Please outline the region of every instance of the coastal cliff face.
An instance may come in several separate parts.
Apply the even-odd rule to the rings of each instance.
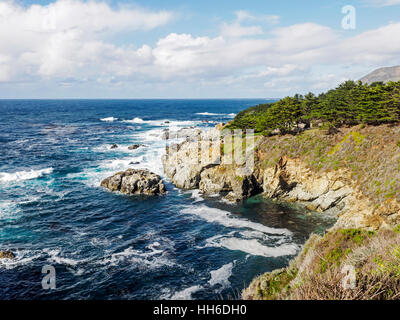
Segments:
[[[163,163],[166,174],[178,188],[198,189],[205,194],[223,194],[228,201],[239,201],[260,193],[276,201],[295,202],[310,210],[337,218],[336,223],[323,237],[313,235],[299,256],[286,268],[257,277],[243,293],[244,299],[323,299],[323,289],[327,292],[333,281],[340,286],[343,276],[341,267],[351,265],[360,268],[360,277],[369,283],[375,283],[371,290],[377,290],[378,283],[396,284],[390,280],[399,264],[400,238],[396,226],[400,225],[400,126],[375,126],[342,128],[333,134],[318,129],[306,131],[300,134],[268,137],[256,136],[251,147],[255,157],[253,167],[247,167],[242,164],[221,164],[221,151],[226,153],[226,140],[217,141],[221,132],[213,130],[214,142],[209,144],[209,158],[203,162],[196,161],[202,156],[199,150],[200,140],[193,139],[169,149]],[[339,295],[325,298],[367,298],[373,295],[353,296],[347,290],[337,290]],[[381,276],[370,277],[370,270],[383,268]],[[320,293],[313,292],[313,281],[322,288]],[[393,298],[398,294],[386,296],[381,294],[380,298]],[[294,286],[301,291],[286,291]],[[242,143],[239,137],[235,137],[235,142]],[[366,285],[360,280],[358,285]],[[271,295],[271,291],[281,293]]]
[[[248,171],[246,167],[232,163],[230,164],[224,164],[221,160],[221,148],[223,148],[223,144],[220,139],[220,131],[217,129],[201,133],[198,137],[191,137],[184,142],[167,147],[167,154],[163,157],[162,161],[165,174],[172,182],[176,187],[184,189],[199,189],[204,195],[223,194],[228,201],[239,201],[257,194],[261,191],[261,185],[255,176],[253,171]]]
[[[336,228],[363,228],[372,230],[400,224],[400,206],[397,191],[400,186],[400,149],[392,135],[400,137],[398,128],[383,126],[379,128],[348,128],[332,136],[316,130],[298,136],[266,137],[256,137],[251,152],[256,154],[255,164],[251,167],[236,163],[224,164],[220,150],[226,148],[224,140],[219,140],[220,131],[215,129],[168,148],[167,154],[163,159],[163,164],[166,175],[177,187],[185,189],[199,189],[204,195],[223,194],[228,201],[239,201],[261,193],[266,197],[277,200],[302,204],[308,209],[337,217]],[[366,178],[376,180],[372,184],[376,189],[376,197],[370,185],[362,185]],[[378,134],[387,143],[382,145],[375,140]],[[387,193],[382,197],[382,187],[386,185]],[[314,144],[307,145],[308,138],[314,139]],[[371,166],[375,172],[366,172]],[[385,167],[379,167],[381,163],[386,163]],[[237,137],[236,142],[245,139]],[[318,157],[312,153],[317,150]],[[376,154],[386,158],[379,159]],[[209,152],[204,157],[204,150]],[[393,141],[389,144],[390,135]],[[320,144],[315,143],[319,138]],[[358,166],[351,162],[358,162]],[[323,162],[325,167],[320,167]]]
[[[395,198],[375,206],[359,189],[356,182],[352,179],[349,170],[339,169],[337,171],[319,172],[314,172],[298,159],[289,159],[285,156],[280,158],[277,164],[274,168],[269,168],[264,171],[263,190],[266,197],[279,200],[304,204],[307,209],[335,216],[337,217],[336,228],[361,228],[373,230],[400,223],[400,207],[398,202]]]

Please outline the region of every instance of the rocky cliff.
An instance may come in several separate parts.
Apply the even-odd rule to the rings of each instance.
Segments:
[[[301,293],[282,295],[274,295],[273,298],[323,298],[323,294],[318,295],[312,292],[312,281],[316,281],[322,286],[329,286],[332,279],[326,275],[334,271],[337,279],[343,277],[339,268],[343,263],[348,264],[350,253],[355,252],[376,261],[380,260],[382,265],[400,264],[396,251],[400,249],[400,238],[397,233],[391,230],[400,224],[400,128],[396,126],[362,126],[343,128],[333,134],[320,129],[308,130],[300,134],[268,137],[256,136],[253,144],[248,145],[255,156],[253,166],[235,162],[226,165],[222,159],[228,152],[235,158],[236,146],[244,144],[244,137],[237,136],[227,141],[218,129],[211,131],[212,139],[207,140],[203,132],[195,139],[191,139],[167,149],[167,155],[163,160],[164,170],[173,183],[180,188],[189,189],[198,189],[205,194],[223,194],[227,200],[238,201],[262,193],[266,197],[280,201],[295,202],[304,205],[307,209],[336,217],[337,221],[331,230],[323,237],[314,236],[297,259],[287,268],[263,275],[255,279],[248,289],[244,290],[243,297],[249,299],[269,299],[271,286],[277,285],[282,291],[287,285],[302,281],[309,286]],[[384,279],[374,276],[373,280],[367,272],[363,279],[369,283],[396,283],[389,280],[394,270],[385,271]],[[354,297],[347,292],[338,290],[342,296],[331,296],[335,298],[369,298],[368,294]],[[367,259],[362,264],[368,270],[380,267]],[[319,271],[309,265],[324,269],[323,275],[318,276]],[[387,247],[392,254],[382,253],[383,247]],[[327,243],[333,239],[336,241],[332,249]],[[205,140],[209,141],[206,148],[200,148]],[[368,252],[370,246],[375,246],[375,253]],[[368,235],[380,235],[371,240]],[[208,156],[204,157],[204,150],[208,151]],[[330,266],[336,266],[334,270]]]
[[[313,131],[322,137],[326,150],[326,157],[333,161],[344,158],[343,166],[338,165],[333,168],[321,168],[310,166],[310,158],[289,150],[301,147],[298,142],[305,137],[288,135],[281,137],[256,137],[251,152],[257,155],[255,161],[251,167],[236,163],[226,164],[222,159],[221,150],[226,149],[226,144],[217,130],[201,134],[195,139],[191,139],[169,148],[167,154],[163,159],[164,172],[177,187],[185,189],[199,189],[204,194],[208,195],[218,193],[224,195],[227,200],[239,201],[260,193],[269,198],[283,201],[302,203],[307,209],[338,217],[335,227],[344,227],[374,229],[400,224],[400,206],[396,189],[400,181],[400,149],[394,141],[385,145],[373,146],[376,129],[356,127],[345,129],[333,136],[321,132]],[[371,191],[361,187],[362,177],[355,175],[355,170],[368,170],[363,165],[358,169],[350,165],[350,156],[354,157],[358,153],[367,153],[352,160],[361,163],[366,159],[371,158],[379,148],[381,156],[385,156],[385,152],[390,153],[394,162],[375,175],[389,178],[382,183],[378,178],[375,184],[390,184],[394,192],[386,194],[382,201],[371,196]],[[380,131],[383,135],[399,134],[398,128],[382,127]],[[280,140],[286,140],[286,146],[283,142],[279,153],[267,149],[276,149]],[[309,142],[309,153],[317,147],[322,154],[321,145],[314,146]],[[240,144],[244,137],[235,137],[234,140]],[[328,161],[311,156],[313,161]],[[205,142],[208,154],[204,157],[204,144]],[[379,159],[376,159],[375,168],[379,165]],[[302,134],[309,136],[311,131]],[[271,161],[272,156],[277,160]],[[234,158],[235,148],[232,152]]]

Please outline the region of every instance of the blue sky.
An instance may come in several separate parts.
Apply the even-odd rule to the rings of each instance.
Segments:
[[[396,40],[400,32],[400,0],[304,1],[292,0],[270,1],[253,0],[184,1],[180,0],[110,1],[60,0],[54,1],[0,1],[0,98],[253,98],[281,97],[296,93],[319,92],[332,88],[347,79],[357,79],[378,67],[400,64],[400,43]],[[347,31],[342,28],[342,8],[351,4],[356,10],[356,29]]]

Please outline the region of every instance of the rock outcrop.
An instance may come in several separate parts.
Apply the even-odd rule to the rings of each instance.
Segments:
[[[132,144],[134,145],[130,145],[128,148],[128,150],[135,150],[139,148],[139,147],[143,147],[146,145],[140,144]]]
[[[264,171],[263,188],[265,196],[273,199],[304,204],[308,209],[336,216],[338,219],[334,228],[361,228],[373,230],[390,225],[394,225],[400,222],[400,204],[394,199],[388,200],[378,206],[374,206],[368,198],[363,195],[351,177],[350,173],[344,169],[340,169],[336,171],[317,173],[308,168],[298,159],[289,159],[286,157],[281,157],[274,168],[269,168]]]
[[[360,189],[358,184],[353,180],[350,170],[343,167],[335,170],[314,171],[299,158],[292,159],[285,156],[280,157],[274,167],[261,165],[266,157],[257,152],[259,160],[250,171],[245,172],[240,165],[233,164],[229,165],[221,163],[219,150],[221,145],[218,139],[221,133],[217,128],[208,132],[202,132],[199,136],[199,140],[194,139],[171,145],[167,149],[167,155],[163,159],[163,165],[166,176],[179,188],[186,189],[199,189],[204,195],[220,194],[230,201],[239,201],[260,193],[269,198],[281,201],[294,202],[304,205],[307,209],[320,212],[338,218],[335,227],[362,228],[373,230],[400,223],[400,203],[395,199],[389,199],[376,206]],[[205,148],[200,149],[201,143],[208,143]]]
[[[136,194],[155,195],[162,194],[166,193],[166,189],[164,184],[162,181],[160,176],[153,173],[147,170],[128,169],[128,170],[114,174],[114,175],[105,179],[101,182],[101,186],[102,186],[112,191],[118,191],[124,194],[129,194],[131,195]]]
[[[236,202],[254,195],[262,191],[261,187],[252,172],[246,172],[241,166],[221,164],[220,145],[220,130],[214,129],[198,133],[197,128],[195,133],[191,134],[185,130],[185,134],[192,138],[179,144],[173,144],[167,147],[167,155],[163,157],[162,161],[165,174],[172,182],[176,187],[184,189],[200,189],[202,193],[208,195],[218,193],[223,194],[228,201]]]
[[[15,258],[15,254],[12,252],[8,250],[1,250],[0,253],[0,259],[13,259]]]

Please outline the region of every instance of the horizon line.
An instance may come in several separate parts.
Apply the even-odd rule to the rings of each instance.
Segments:
[[[9,100],[278,100],[283,98],[260,98],[254,97],[256,98],[0,98],[0,101]]]

